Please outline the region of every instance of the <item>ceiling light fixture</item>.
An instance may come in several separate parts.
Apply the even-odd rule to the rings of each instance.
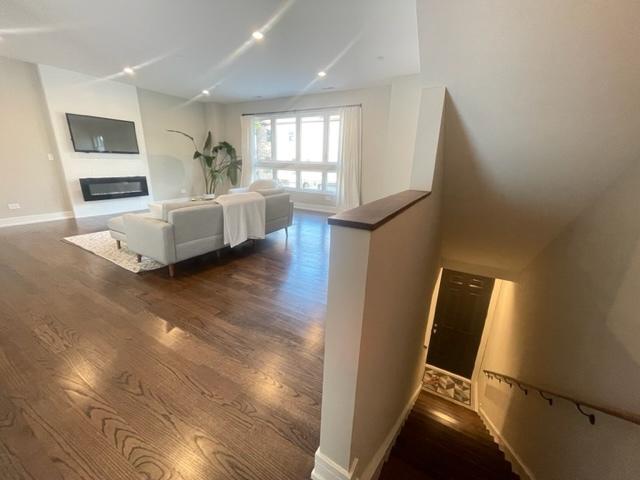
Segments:
[[[201,93],[206,96],[210,95],[210,94],[209,90],[205,89],[201,91]]]
[[[134,75],[135,73],[133,68],[129,67],[125,67],[122,72],[128,75]]]
[[[318,71],[318,76],[320,77],[324,77],[328,74],[324,71],[320,71],[319,73]]]
[[[258,31],[254,31],[252,34],[252,37],[257,40],[261,40],[264,38],[264,34],[262,32]]]

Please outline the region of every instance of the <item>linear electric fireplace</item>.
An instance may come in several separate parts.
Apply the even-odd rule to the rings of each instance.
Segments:
[[[89,178],[83,178],[79,179],[83,195],[85,201],[91,201],[142,196],[148,196],[148,188],[147,181],[145,176],[134,176],[132,177],[111,177]]]

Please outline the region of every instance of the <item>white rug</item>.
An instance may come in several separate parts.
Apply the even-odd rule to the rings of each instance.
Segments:
[[[110,235],[108,231],[104,231],[94,233],[65,237],[64,240],[78,246],[123,268],[132,272],[137,273],[158,269],[166,266],[147,257],[142,257],[142,261],[138,263],[135,253],[126,248],[126,242],[122,242],[122,248],[118,249],[115,241]]]

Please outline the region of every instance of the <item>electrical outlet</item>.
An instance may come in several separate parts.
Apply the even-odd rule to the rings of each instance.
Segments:
[[[181,194],[185,194],[187,193],[186,190],[187,189],[181,189],[180,192]]]
[[[54,155],[52,153],[48,153],[47,157],[49,161],[54,161]]]
[[[21,208],[19,203],[9,203],[8,206],[9,209],[12,210],[19,209]]]

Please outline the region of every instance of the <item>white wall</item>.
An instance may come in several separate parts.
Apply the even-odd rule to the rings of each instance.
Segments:
[[[440,104],[427,104],[441,114],[439,124],[432,125],[438,133],[440,140],[435,151],[430,152],[431,158],[417,157],[415,161],[428,164],[434,169],[430,195],[372,232],[337,226],[332,227],[329,284],[325,337],[325,357],[320,444],[312,477],[316,480],[355,479],[368,480],[375,477],[419,390],[425,359],[424,339],[429,305],[440,264],[440,217],[443,170],[442,123],[444,95]],[[430,151],[417,144],[416,151],[425,152]],[[430,134],[417,137],[428,141]]]
[[[141,175],[149,177],[143,129],[136,87],[126,84],[97,78],[49,66],[39,65],[38,69],[44,90],[49,115],[65,176],[68,193],[76,217],[80,217],[146,209],[150,197],[137,197],[87,202],[84,202],[78,179],[84,177],[135,176]],[[66,119],[65,113],[83,114],[134,121],[140,153],[136,155],[82,153],[74,152]]]
[[[42,90],[35,65],[0,57],[0,219],[6,219],[7,224],[20,220],[25,221],[22,217],[36,215],[55,215],[71,210],[64,184],[64,178],[46,112]],[[8,203],[20,203],[21,209],[8,210]]]
[[[630,0],[612,1],[593,1],[417,0],[422,77],[426,85],[446,85],[448,90],[444,219],[444,258],[460,263],[484,265],[498,271],[519,272],[622,171],[637,161],[640,150],[640,64],[638,60],[640,2]]]
[[[503,282],[493,327],[490,333],[483,368],[503,373],[582,400],[640,414],[640,323],[637,318],[640,307],[640,234],[640,163],[636,163],[613,183],[542,251],[526,268],[517,283]],[[558,400],[551,408],[536,394],[524,395],[494,381],[482,379],[480,383],[480,403],[482,409],[538,480],[578,478],[586,480],[623,479],[640,478],[640,426],[597,413],[594,427],[579,413],[574,405]]]
[[[145,138],[149,170],[155,199],[162,200],[203,194],[204,190],[203,174],[198,160],[193,159],[194,147],[190,140],[180,135],[167,132],[167,129],[182,131],[194,137],[198,146],[202,146],[205,136],[205,105],[197,102],[188,103],[181,98],[145,90],[137,89]]]
[[[206,130],[211,131],[215,143],[226,140],[227,140],[225,118],[226,105],[221,104],[214,102],[207,102],[205,105],[205,118]],[[230,142],[240,153],[240,142],[236,143]],[[238,130],[240,127],[238,124]]]
[[[410,173],[410,185],[412,189],[425,190],[431,190],[434,179],[435,163],[437,159],[438,149],[442,147],[441,139],[444,133],[443,120],[446,91],[445,87],[438,86],[420,89],[418,98],[419,112],[416,122],[417,139],[414,149],[414,155]]]
[[[239,149],[241,142],[241,114],[246,113],[254,113],[311,108],[319,108],[352,104],[362,104],[362,198],[364,203],[407,189],[406,176],[400,175],[389,176],[388,171],[395,168],[402,170],[407,168],[407,161],[403,158],[397,166],[395,160],[387,156],[387,144],[389,107],[391,88],[387,86],[370,88],[258,101],[224,105],[224,137]],[[321,194],[312,194],[294,193],[293,197],[295,202],[329,205],[334,204],[332,197]]]
[[[395,188],[399,191],[408,187],[411,183],[412,168],[416,143],[416,134],[418,130],[418,117],[420,110],[420,103],[422,87],[421,79],[419,75],[399,77],[393,79],[391,85],[388,121],[387,146],[386,158],[388,159],[390,166],[385,173],[386,182],[391,188]]]

